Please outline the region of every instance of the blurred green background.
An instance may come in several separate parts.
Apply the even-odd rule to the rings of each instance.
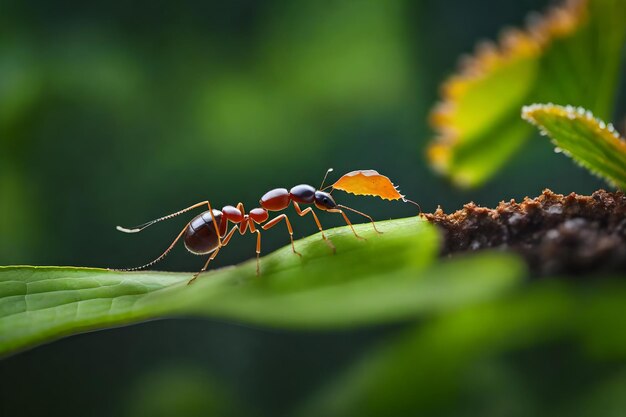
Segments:
[[[317,186],[327,168],[334,167],[336,176],[355,169],[375,169],[388,176],[427,212],[441,205],[450,212],[470,200],[489,207],[501,200],[537,195],[546,187],[561,193],[589,193],[606,185],[555,152],[547,140],[533,139],[485,188],[459,192],[429,170],[423,154],[431,134],[427,122],[428,110],[437,99],[439,84],[453,71],[459,54],[470,52],[478,39],[495,38],[502,26],[521,25],[529,11],[545,9],[547,1],[348,1],[137,2],[13,1],[0,2],[0,264],[65,265],[128,267],[144,264],[162,252],[187,220],[180,217],[135,236],[118,233],[114,225],[132,226],[209,198],[215,207],[242,202],[251,210],[268,189],[306,183]],[[202,320],[169,320],[73,337],[0,361],[0,409],[5,415],[126,416],[205,415],[285,415],[374,346],[384,344],[412,324],[338,332],[287,332]],[[483,385],[470,378],[456,409],[439,408],[438,415],[470,415],[476,409],[483,415],[537,415],[551,399],[566,397],[573,387],[584,388],[602,374],[601,368],[585,363],[573,372],[569,364],[580,363],[577,350],[564,345],[480,359],[472,372]],[[338,199],[379,219],[415,215],[414,206],[336,194]],[[216,260],[214,267],[232,264],[254,257],[254,237],[237,235]],[[199,269],[204,261],[185,252],[181,245],[158,268],[180,271]],[[264,234],[263,253],[287,244],[287,234],[278,227]],[[297,239],[316,231],[312,220],[292,217]],[[607,384],[616,392],[626,386],[623,370]],[[614,120],[625,113],[624,79]],[[555,382],[546,393],[529,387],[541,380]],[[335,216],[321,214],[320,219],[326,227],[342,224]]]

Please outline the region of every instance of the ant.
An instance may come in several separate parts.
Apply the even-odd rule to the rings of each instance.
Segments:
[[[332,186],[322,188],[329,173],[333,171],[333,168],[327,170],[319,190],[308,184],[297,185],[288,190],[284,188],[276,188],[265,193],[260,200],[260,207],[252,209],[246,214],[243,203],[239,202],[236,207],[227,204],[220,210],[213,209],[208,199],[179,211],[156,219],[130,229],[117,226],[117,230],[127,233],[137,233],[154,224],[177,216],[199,207],[207,206],[208,210],[196,216],[188,223],[164,252],[154,260],[144,265],[134,268],[118,269],[122,271],[132,271],[147,268],[164,259],[182,237],[187,250],[196,255],[209,255],[208,259],[200,271],[194,274],[188,284],[192,283],[198,276],[206,270],[209,264],[217,255],[222,248],[228,244],[236,231],[242,236],[248,231],[257,234],[256,251],[256,274],[260,274],[259,260],[261,249],[261,233],[257,226],[264,230],[268,230],[284,220],[289,234],[293,253],[301,257],[294,244],[293,230],[288,217],[283,213],[268,221],[270,211],[284,211],[291,203],[299,216],[312,215],[323,239],[334,253],[335,247],[325,234],[318,218],[311,206],[301,210],[300,204],[312,204],[320,210],[341,214],[349,227],[357,238],[365,239],[358,235],[343,209],[352,211],[369,219],[377,233],[382,233],[377,229],[373,219],[369,215],[343,205],[337,204],[329,192],[322,191]],[[227,232],[229,222],[235,225]]]

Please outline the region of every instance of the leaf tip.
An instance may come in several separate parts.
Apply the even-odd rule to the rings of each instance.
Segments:
[[[522,107],[522,118],[537,127],[542,135],[550,137],[557,153],[562,153],[570,157],[578,164],[582,166],[594,175],[602,177],[611,185],[616,185],[623,188],[626,184],[626,142],[618,133],[612,125],[597,118],[591,112],[582,107],[554,105],[556,104],[534,104]]]

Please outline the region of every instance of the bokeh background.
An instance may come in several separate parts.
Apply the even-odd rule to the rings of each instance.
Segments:
[[[485,188],[459,191],[429,170],[423,152],[432,134],[427,123],[428,112],[438,97],[438,86],[454,69],[459,55],[470,52],[478,40],[495,37],[504,26],[520,26],[528,12],[546,8],[546,0],[499,1],[485,0],[298,1],[163,2],[3,0],[0,4],[0,264],[61,265],[128,267],[143,264],[160,254],[188,219],[180,217],[133,236],[117,233],[114,225],[132,226],[209,198],[216,207],[241,201],[251,210],[268,189],[306,183],[318,186],[327,167],[335,168],[335,177],[355,169],[375,169],[391,178],[427,212],[440,205],[451,212],[470,200],[489,207],[501,200],[537,195],[546,187],[561,193],[589,193],[606,185],[558,154],[544,137],[531,140]],[[336,332],[287,332],[207,320],[175,319],[76,336],[0,361],[0,410],[6,415],[146,416],[229,415],[235,402],[244,415],[284,415],[373,347],[402,330],[405,325]],[[520,366],[509,386],[502,387],[496,370],[480,368],[488,382],[536,410],[547,398],[522,389],[528,373]],[[380,219],[415,215],[414,206],[340,195],[335,197]],[[215,266],[229,265],[254,257],[254,237],[237,235],[216,260]],[[166,270],[196,271],[204,261],[185,252],[181,245],[159,267]],[[286,232],[278,227],[264,234],[263,253],[288,243]],[[311,219],[292,216],[296,239],[316,231]],[[626,112],[623,78],[614,120]],[[521,361],[529,370],[543,366],[530,352]],[[498,402],[494,412],[483,401],[484,415],[495,415],[509,404]],[[341,224],[333,215],[321,214],[321,222],[328,227]],[[566,395],[567,386],[561,386],[553,395]]]

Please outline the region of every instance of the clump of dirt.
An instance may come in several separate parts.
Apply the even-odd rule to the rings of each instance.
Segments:
[[[573,193],[565,196],[546,189],[541,195],[533,199],[527,197],[521,202],[502,202],[494,209],[480,207],[471,202],[461,209],[447,216],[440,207],[433,214],[425,214],[426,218],[444,231],[442,255],[492,248],[510,250],[520,253],[527,261],[534,276],[559,274],[578,275],[593,272],[607,272],[626,271],[626,197],[623,192],[596,191],[590,196],[583,196]]]

